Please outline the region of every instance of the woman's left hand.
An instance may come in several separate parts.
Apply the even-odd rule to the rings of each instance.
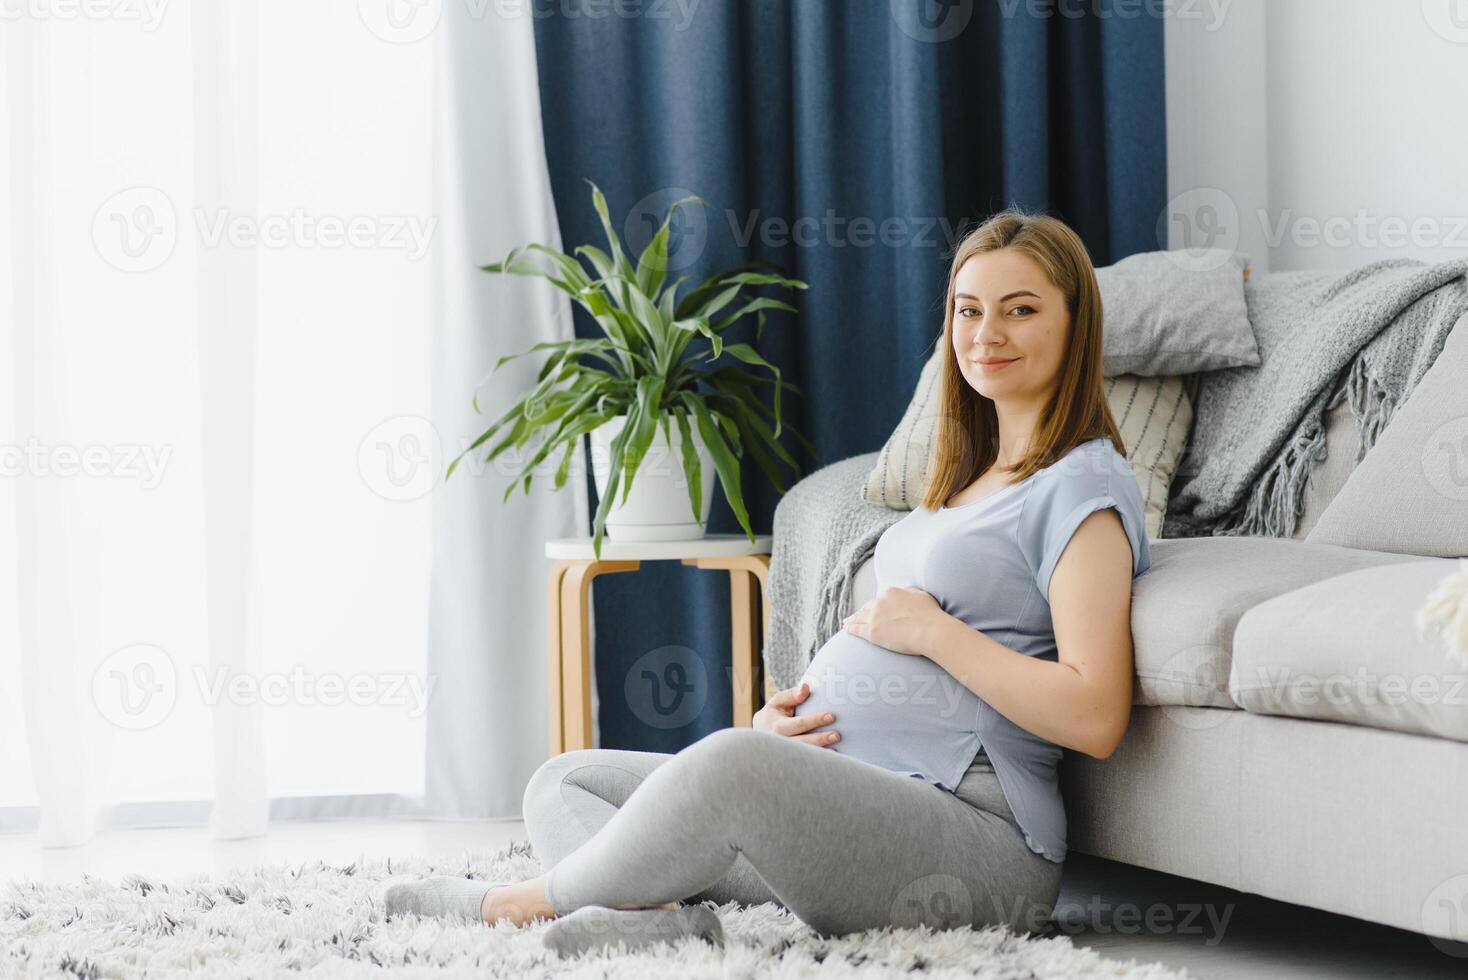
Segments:
[[[897,653],[916,656],[925,656],[928,639],[935,633],[934,627],[948,615],[932,595],[921,589],[890,585],[842,621],[844,630]]]

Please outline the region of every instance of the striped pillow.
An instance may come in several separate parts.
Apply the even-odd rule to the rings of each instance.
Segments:
[[[1160,538],[1171,485],[1185,448],[1192,419],[1192,406],[1180,376],[1156,376],[1120,375],[1103,379],[1104,394],[1119,429],[1146,505],[1147,532],[1151,538]],[[914,395],[896,429],[881,450],[862,493],[865,500],[900,510],[910,510],[919,502],[924,484],[937,412],[939,358],[936,354],[924,365]]]

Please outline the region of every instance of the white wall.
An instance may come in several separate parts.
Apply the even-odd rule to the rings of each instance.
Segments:
[[[1169,16],[1165,25],[1169,184],[1168,247],[1211,244],[1235,247],[1251,255],[1256,269],[1345,268],[1384,258],[1407,257],[1431,260],[1468,256],[1468,0],[1249,0],[1230,0],[1216,17]]]

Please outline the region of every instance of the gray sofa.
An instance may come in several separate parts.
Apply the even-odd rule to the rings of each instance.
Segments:
[[[1229,536],[1151,540],[1153,567],[1135,583],[1133,617],[1136,675],[1132,721],[1122,746],[1103,761],[1067,749],[1061,768],[1072,850],[1438,936],[1468,940],[1468,687],[1434,634],[1419,639],[1412,619],[1434,584],[1459,567],[1455,559],[1305,542],[1304,538],[1357,465],[1358,435],[1344,402],[1326,417],[1328,457],[1313,470],[1299,528],[1292,539]],[[858,570],[847,613],[875,595],[876,582],[870,558]],[[853,496],[877,453],[849,460]],[[1401,502],[1380,500],[1384,515]]]

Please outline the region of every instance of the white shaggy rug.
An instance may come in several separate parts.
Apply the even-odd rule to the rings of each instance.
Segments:
[[[415,916],[384,921],[379,883],[393,875],[463,874],[488,880],[523,880],[542,871],[528,842],[518,841],[498,853],[471,850],[450,861],[418,859],[360,860],[344,867],[312,862],[298,866],[263,865],[218,877],[200,875],[154,882],[134,875],[114,884],[87,876],[77,883],[10,882],[0,888],[0,976],[96,978],[252,977],[494,978],[770,978],[827,977],[863,980],[915,974],[927,978],[1186,978],[1189,974],[1156,964],[1110,961],[1074,944],[1069,936],[1025,938],[1000,928],[935,931],[925,928],[873,930],[836,939],[822,939],[781,906],[772,903],[746,908],[731,902],[717,909],[727,936],[723,951],[692,937],[630,954],[611,951],[563,961],[541,944],[544,921],[522,928],[461,924]]]

